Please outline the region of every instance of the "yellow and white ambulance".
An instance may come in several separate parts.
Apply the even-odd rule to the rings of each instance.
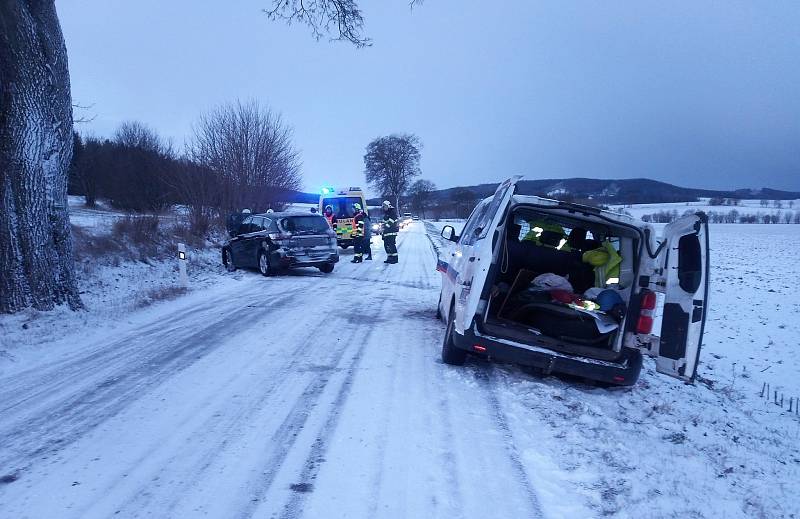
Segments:
[[[337,239],[339,246],[345,249],[349,247],[353,243],[352,234],[354,211],[353,207],[355,203],[359,203],[364,211],[368,212],[365,195],[361,187],[351,187],[337,188],[327,187],[322,188],[319,204],[319,210],[323,215],[326,207],[331,206],[336,219],[335,229],[337,234]]]

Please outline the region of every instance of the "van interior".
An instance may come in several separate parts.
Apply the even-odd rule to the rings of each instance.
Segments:
[[[639,237],[637,230],[590,215],[557,215],[522,206],[514,209],[502,231],[500,247],[487,281],[490,290],[484,316],[484,330],[491,335],[570,354],[612,361],[619,357],[627,313],[634,280]],[[611,246],[621,259],[618,272],[614,269],[612,278],[607,277],[608,272],[585,262],[585,252],[603,250]],[[606,302],[602,312],[598,307],[598,294],[607,289],[614,290],[619,300],[611,309]]]

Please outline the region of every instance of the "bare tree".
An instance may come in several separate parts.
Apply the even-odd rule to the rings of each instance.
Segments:
[[[81,307],[73,270],[72,239],[69,227],[67,199],[67,184],[73,144],[72,108],[66,49],[53,0],[5,0],[0,3],[0,312],[9,313],[28,307],[45,310],[66,302],[73,308]]]
[[[400,211],[400,197],[410,186],[412,179],[421,173],[419,164],[421,156],[420,150],[422,146],[417,136],[410,134],[394,134],[389,136],[379,137],[368,144],[364,158],[366,182],[382,195],[394,199],[396,208]]]
[[[289,193],[301,188],[301,181],[299,153],[294,147],[292,129],[283,123],[281,116],[260,105],[255,101],[244,102],[237,101],[222,106],[202,116],[194,128],[194,137],[189,146],[189,155],[194,161],[218,175],[223,192],[220,203],[225,210],[239,210],[246,208],[253,210],[263,210],[286,201]]]
[[[433,192],[436,190],[436,186],[432,181],[420,179],[412,183],[408,190],[408,195],[412,208],[416,211],[420,212],[424,219],[426,216],[426,211],[430,204]]]
[[[189,160],[181,160],[180,168],[176,175],[171,176],[169,180],[181,203],[185,204],[188,209],[189,225],[191,232],[198,237],[208,234],[215,217],[219,215],[222,191],[220,184],[220,178],[213,170],[200,166]]]
[[[67,201],[68,170],[72,153],[73,115],[66,47],[53,0],[3,0],[0,4],[0,312],[12,313],[28,307],[45,310],[66,302],[74,309],[82,307],[75,281]],[[273,0],[267,12],[271,19],[305,22],[317,36],[336,33],[339,38],[361,47],[370,43],[362,33],[364,21],[356,0]]]
[[[358,47],[371,46],[371,40],[363,34],[364,20],[357,0],[273,0],[272,7],[263,10],[272,20],[283,20],[290,24],[295,22],[307,25],[316,39],[327,36],[334,40],[348,41]],[[410,8],[420,4],[423,0],[408,0]]]
[[[138,121],[129,121],[121,124],[117,131],[106,163],[99,166],[103,169],[100,180],[102,191],[114,206],[131,211],[159,212],[173,202],[172,195],[167,179],[176,172],[177,160],[170,144],[161,138],[155,130]]]

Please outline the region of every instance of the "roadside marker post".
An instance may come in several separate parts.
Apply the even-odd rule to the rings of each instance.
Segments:
[[[186,261],[187,261],[185,245],[182,243],[178,243],[179,274],[180,282],[181,286],[186,287],[188,284],[188,280],[186,268]]]

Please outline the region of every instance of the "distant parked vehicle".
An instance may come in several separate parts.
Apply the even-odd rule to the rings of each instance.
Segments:
[[[420,219],[420,217],[416,215],[415,214],[412,218],[413,221],[419,221]]]
[[[298,267],[316,267],[324,273],[331,273],[339,259],[336,236],[324,216],[306,213],[286,212],[247,215],[236,229],[229,231],[231,238],[222,249],[222,261],[227,270],[232,271],[238,268],[257,268],[263,276],[270,276],[282,269]]]

